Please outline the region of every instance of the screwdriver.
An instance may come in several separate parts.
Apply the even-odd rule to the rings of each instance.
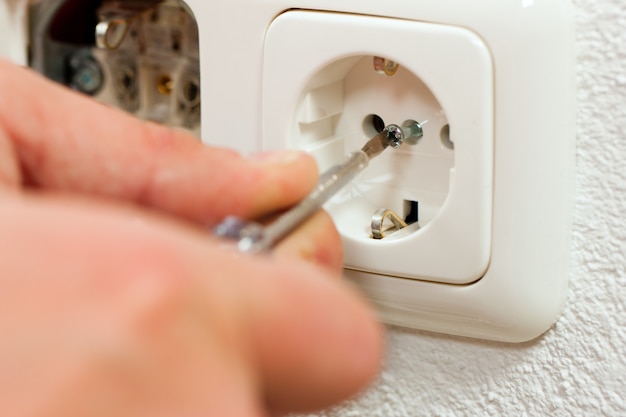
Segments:
[[[246,253],[258,253],[268,251],[275,245],[319,210],[331,198],[350,182],[369,165],[369,161],[382,153],[387,147],[398,148],[403,142],[414,146],[423,135],[422,124],[412,120],[408,120],[401,125],[390,124],[372,138],[360,149],[349,154],[343,162],[330,168],[322,174],[316,186],[310,194],[293,207],[281,215],[271,224],[265,225],[255,222],[247,221],[237,217],[229,216],[213,229],[216,236],[237,241],[238,251]]]

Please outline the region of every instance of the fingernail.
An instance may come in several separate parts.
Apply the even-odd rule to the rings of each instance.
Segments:
[[[290,164],[298,160],[303,156],[303,152],[299,151],[273,151],[269,152],[263,152],[251,155],[249,158],[253,161],[265,165],[285,165]]]

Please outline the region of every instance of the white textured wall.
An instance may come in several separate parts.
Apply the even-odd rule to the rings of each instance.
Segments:
[[[626,416],[626,0],[576,0],[578,19],[578,161],[576,207],[570,293],[566,311],[554,329],[537,341],[523,345],[507,345],[462,339],[400,329],[390,329],[387,360],[384,372],[377,385],[360,398],[317,416],[333,417],[376,416],[386,417],[438,416]]]

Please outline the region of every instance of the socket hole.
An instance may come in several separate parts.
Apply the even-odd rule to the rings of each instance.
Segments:
[[[405,222],[410,225],[419,222],[419,205],[418,201],[408,200],[404,200],[403,205],[403,214],[405,217]]]
[[[445,148],[449,149],[454,150],[454,143],[451,141],[450,136],[450,128],[449,124],[445,124],[442,128],[440,132],[440,138],[442,143]]]
[[[198,82],[195,80],[189,80],[184,84],[183,91],[183,95],[186,100],[190,103],[195,103],[199,101],[200,95],[200,90]]]
[[[385,127],[385,123],[383,119],[379,116],[375,114],[371,114],[366,117],[363,122],[363,131],[368,137],[372,137],[383,131]]]

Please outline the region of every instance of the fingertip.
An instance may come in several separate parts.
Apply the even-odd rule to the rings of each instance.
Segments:
[[[167,131],[166,139],[159,137],[154,146],[161,149],[157,152],[164,158],[154,169],[147,188],[149,192],[144,194],[148,203],[180,215],[199,221],[208,226],[214,225],[228,216],[235,216],[247,219],[259,219],[287,208],[297,203],[311,190],[317,179],[317,170],[314,160],[305,153],[290,151],[269,152],[249,157],[245,157],[231,149],[201,145],[196,141],[180,141],[172,140],[175,132]],[[170,143],[176,143],[179,151],[184,147],[184,152],[178,152],[168,157],[165,151]]]
[[[256,169],[258,174],[257,180],[259,188],[254,192],[249,217],[254,218],[262,217],[295,204],[307,195],[314,186],[318,178],[318,172],[315,160],[305,152],[297,151],[275,151],[256,154],[248,159]]]
[[[343,269],[343,249],[340,236],[330,216],[325,211],[319,211],[295,231],[286,237],[274,250],[275,255],[280,256],[298,258],[318,265],[328,269],[337,279]]]

